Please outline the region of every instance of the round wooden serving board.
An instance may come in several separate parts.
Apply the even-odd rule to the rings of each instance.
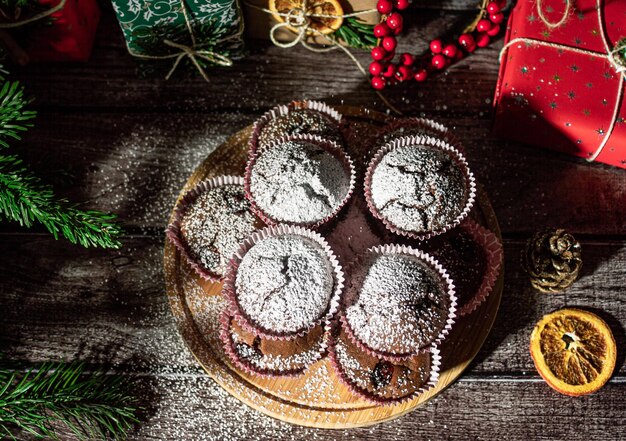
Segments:
[[[293,378],[262,378],[242,372],[233,367],[226,358],[218,336],[218,317],[225,305],[221,295],[222,284],[204,281],[200,278],[170,242],[166,240],[164,260],[165,282],[171,308],[183,338],[193,354],[209,375],[227,391],[246,404],[270,416],[295,424],[320,428],[346,428],[370,425],[398,417],[425,403],[441,392],[459,376],[479,351],[491,328],[499,306],[503,285],[503,270],[493,291],[486,301],[473,313],[458,319],[450,335],[441,347],[442,367],[439,381],[436,387],[412,400],[400,404],[383,406],[373,404],[356,396],[339,380],[327,358],[322,359],[300,376]],[[243,175],[247,156],[247,142],[251,126],[237,133],[216,149],[193,173],[182,190],[181,195],[201,181],[219,175]],[[339,107],[339,111],[347,117],[352,128],[349,145],[349,152],[356,163],[364,163],[370,152],[359,140],[365,139],[389,119],[383,114],[350,107]],[[499,227],[491,206],[483,191],[479,189],[477,206],[471,216],[501,238]]]

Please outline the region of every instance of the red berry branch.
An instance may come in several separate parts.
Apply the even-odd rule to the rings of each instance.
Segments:
[[[471,24],[467,26],[462,34],[458,37],[457,41],[445,42],[439,39],[432,40],[429,46],[430,52],[419,56],[406,53],[400,54],[398,61],[394,62],[397,44],[397,36],[403,31],[403,18],[400,12],[408,8],[410,0],[378,0],[377,9],[382,16],[382,21],[373,28],[373,34],[378,40],[378,45],[372,49],[371,56],[373,60],[369,67],[369,71],[372,76],[371,84],[374,89],[381,90],[388,86],[413,79],[418,82],[424,82],[431,73],[442,70],[474,51],[479,47],[486,47],[500,31],[504,16],[502,11],[506,5],[506,0],[483,0],[478,14]]]

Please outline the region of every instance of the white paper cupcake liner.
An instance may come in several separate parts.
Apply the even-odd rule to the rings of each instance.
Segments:
[[[356,380],[351,377],[342,364],[336,350],[337,346],[337,342],[341,337],[341,335],[331,337],[328,351],[329,355],[329,359],[334,370],[342,382],[355,394],[373,403],[385,406],[401,404],[414,399],[435,387],[439,381],[439,377],[441,368],[441,355],[438,346],[434,345],[430,346],[426,352],[430,354],[430,375],[427,381],[420,387],[411,393],[400,397],[383,397],[368,390],[357,384]],[[347,338],[346,343],[352,343],[351,339]],[[424,354],[415,356],[424,356]]]
[[[337,127],[338,133],[346,140],[345,133],[347,124],[342,115],[333,108],[322,102],[310,100],[302,100],[298,101],[293,101],[286,105],[280,105],[268,111],[264,114],[254,123],[251,135],[248,144],[248,152],[250,157],[258,153],[261,148],[259,145],[259,137],[263,129],[269,121],[278,117],[287,115],[292,111],[296,109],[308,109],[320,112],[328,116],[337,123]]]
[[[439,346],[449,334],[455,322],[457,315],[457,299],[454,285],[447,272],[436,259],[426,253],[404,245],[388,244],[370,248],[367,252],[362,255],[346,268],[346,273],[348,278],[342,304],[342,310],[339,316],[341,327],[353,344],[363,351],[372,356],[381,358],[391,362],[404,361],[411,357],[428,350],[433,345]],[[415,256],[421,261],[426,263],[439,274],[445,286],[447,294],[451,299],[445,324],[435,339],[417,350],[407,353],[395,353],[387,351],[383,351],[373,348],[358,337],[352,328],[345,314],[346,309],[357,299],[359,294],[351,282],[355,273],[370,254],[386,255],[395,254]]]
[[[501,243],[497,236],[468,217],[461,225],[473,238],[482,248],[485,254],[487,262],[481,285],[470,301],[463,305],[459,309],[459,315],[464,316],[470,314],[478,308],[488,297],[492,291],[499,276],[503,261],[503,248]]]
[[[379,149],[370,162],[366,171],[364,187],[366,201],[369,209],[373,216],[382,222],[388,230],[396,234],[420,240],[426,240],[430,238],[444,233],[460,224],[469,214],[474,204],[476,196],[476,185],[474,176],[469,167],[465,158],[455,147],[442,140],[427,136],[410,136],[395,139]],[[372,176],[377,166],[386,154],[398,148],[416,145],[426,146],[443,151],[448,153],[457,164],[464,174],[467,185],[467,192],[466,201],[459,215],[452,221],[435,231],[431,231],[419,233],[405,230],[396,226],[381,213],[376,207],[373,201],[371,190]]]
[[[279,148],[283,143],[294,141],[304,141],[319,146],[340,160],[343,166],[345,173],[350,175],[349,188],[341,203],[328,215],[322,219],[312,222],[288,222],[280,220],[274,218],[261,207],[257,203],[251,189],[251,177],[253,169],[259,157],[264,152],[259,152],[249,158],[246,166],[244,178],[244,189],[246,196],[250,202],[252,211],[268,225],[286,224],[308,228],[316,229],[333,219],[342,209],[350,199],[355,189],[356,177],[356,171],[352,160],[338,144],[331,141],[325,140],[318,136],[310,135],[297,135],[283,138],[274,142],[263,151],[275,148]]]
[[[232,337],[231,323],[235,319],[227,309],[220,316],[220,339],[226,354],[233,365],[240,370],[244,372],[266,378],[283,377],[294,377],[302,374],[307,369],[326,355],[328,348],[328,342],[327,332],[324,330],[320,337],[319,349],[311,359],[302,367],[290,369],[283,369],[264,367],[259,366],[241,357],[237,352]]]
[[[451,129],[444,125],[431,119],[425,118],[411,117],[413,118],[397,118],[382,128],[376,136],[377,145],[383,145],[388,143],[383,141],[386,136],[391,136],[402,129],[415,129],[423,132],[423,136],[430,136],[437,139],[440,139],[453,146],[462,153],[464,153],[464,148],[461,142]],[[408,136],[403,134],[399,134],[392,139],[394,139]]]
[[[187,210],[196,200],[201,194],[212,189],[228,185],[233,185],[244,186],[244,178],[236,176],[219,176],[199,183],[183,195],[177,203],[174,212],[172,221],[165,231],[168,238],[195,271],[204,279],[216,282],[221,280],[223,276],[210,271],[201,264],[197,259],[193,258],[189,246],[183,237],[181,229],[182,222]]]
[[[325,330],[330,329],[332,321],[340,306],[345,284],[344,273],[334,253],[324,238],[315,232],[298,226],[279,225],[272,227],[268,227],[253,234],[241,244],[240,249],[231,257],[224,279],[223,294],[228,302],[230,312],[240,325],[249,332],[264,338],[274,340],[290,340],[303,336],[316,326],[321,325]],[[263,327],[256,323],[245,313],[238,302],[236,284],[236,278],[239,267],[244,256],[257,242],[268,238],[285,235],[294,235],[304,237],[314,241],[321,246],[328,258],[331,265],[334,278],[334,290],[324,314],[304,328],[292,333],[277,332]]]

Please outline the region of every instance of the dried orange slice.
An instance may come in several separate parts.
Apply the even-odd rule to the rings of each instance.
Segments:
[[[610,328],[602,319],[593,313],[576,309],[563,309],[545,316],[536,325],[531,335],[530,344],[530,352],[538,372],[552,388],[565,395],[578,396],[593,393],[602,387],[612,375],[616,360],[616,344]]]
[[[298,33],[297,25],[304,22],[299,20],[308,20],[309,27],[325,35],[333,33],[340,28],[343,22],[343,18],[344,12],[338,0],[309,0],[307,3],[307,10],[303,12],[303,0],[269,0],[269,8],[274,18],[280,22],[287,22],[295,26],[287,26],[293,33]],[[333,17],[313,17],[310,15],[314,15],[335,16]],[[280,14],[291,14],[289,17]]]

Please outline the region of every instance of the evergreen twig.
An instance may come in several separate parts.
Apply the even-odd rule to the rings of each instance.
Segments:
[[[334,34],[337,37],[345,42],[350,47],[361,49],[370,49],[377,45],[377,40],[373,33],[373,25],[366,24],[362,22],[355,17],[350,17],[345,19],[342,25]]]
[[[117,238],[121,235],[121,227],[114,221],[115,215],[96,211],[82,210],[65,199],[56,196],[51,186],[43,183],[39,177],[29,170],[16,155],[0,155],[0,217],[18,222],[21,226],[30,227],[35,223],[43,225],[57,239],[60,235],[73,243],[87,247],[96,246],[107,248],[118,248],[121,244]],[[28,102],[24,97],[23,88],[16,82],[5,82],[0,91],[0,147],[7,148],[9,139],[20,140],[20,133],[28,129],[32,124],[28,122],[35,117],[35,112],[24,109]]]
[[[82,440],[93,439],[123,439],[129,430],[137,420],[134,399],[126,392],[127,382],[121,377],[102,373],[86,374],[83,363],[45,363],[38,368],[20,372],[5,365],[0,368],[0,435],[16,440],[13,430],[20,429],[37,438],[59,439],[60,432],[63,428]]]

